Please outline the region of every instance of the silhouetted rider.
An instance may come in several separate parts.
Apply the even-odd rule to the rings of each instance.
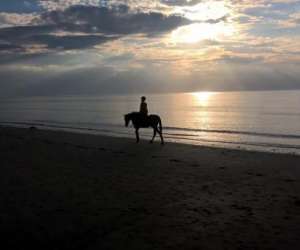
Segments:
[[[144,101],[146,101],[146,97],[144,96],[142,96],[141,99],[140,109],[140,113],[143,115],[148,116],[148,110],[147,103]]]
[[[139,111],[141,115],[141,120],[145,127],[146,125],[147,127],[148,114],[148,110],[147,103],[144,101],[146,101],[146,97],[144,96],[141,97],[140,111]]]

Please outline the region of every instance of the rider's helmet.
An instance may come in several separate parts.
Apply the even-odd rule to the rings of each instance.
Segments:
[[[142,101],[145,101],[146,99],[145,95],[144,97],[143,95],[141,98]]]

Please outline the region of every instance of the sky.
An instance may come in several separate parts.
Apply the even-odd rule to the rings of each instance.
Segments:
[[[300,89],[300,0],[126,0],[0,0],[0,97],[19,96],[121,94],[126,93],[153,93],[203,91],[277,90]]]

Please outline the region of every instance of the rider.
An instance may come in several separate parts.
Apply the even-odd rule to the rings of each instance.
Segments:
[[[140,110],[140,114],[143,115],[144,118],[146,119],[148,115],[148,111],[147,104],[145,101],[146,101],[146,97],[144,96],[142,96],[141,99]]]

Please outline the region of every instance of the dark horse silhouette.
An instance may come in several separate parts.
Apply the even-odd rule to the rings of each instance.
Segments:
[[[138,144],[139,140],[139,131],[138,133],[139,128],[143,128],[152,127],[153,129],[153,136],[150,142],[152,144],[157,132],[160,136],[161,140],[161,144],[164,144],[164,141],[162,133],[162,125],[161,118],[157,115],[152,114],[148,116],[147,117],[138,112],[133,112],[128,114],[124,115],[125,123],[126,128],[128,126],[130,121],[132,121],[132,123],[135,129],[136,137],[136,141]]]

